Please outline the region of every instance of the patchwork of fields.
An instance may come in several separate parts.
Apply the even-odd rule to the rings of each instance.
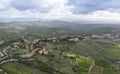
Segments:
[[[67,29],[63,27],[59,28],[44,27],[40,27],[36,26],[35,27],[31,26],[25,26],[21,25],[23,26],[16,26],[15,31],[12,26],[5,27],[0,29],[0,48],[2,53],[3,49],[3,48],[7,46],[11,46],[11,49],[14,48],[14,42],[18,42],[20,44],[17,46],[21,46],[22,47],[18,50],[9,50],[7,53],[7,59],[14,58],[18,60],[19,61],[7,62],[3,64],[0,64],[0,74],[7,74],[5,73],[12,74],[120,74],[120,42],[110,39],[95,39],[89,38],[89,35],[85,36],[86,33],[90,33],[88,32],[84,33],[83,32],[81,36],[85,37],[86,38],[85,40],[75,41],[60,41],[56,42],[52,41],[44,42],[40,41],[40,45],[39,43],[36,45],[34,44],[35,40],[40,39],[45,41],[48,38],[54,37],[55,39],[56,35],[58,38],[60,35],[69,34],[75,36],[79,35],[82,33],[80,32],[78,32],[79,28],[78,27],[77,31],[70,29]],[[33,51],[32,50],[31,48],[35,49],[39,47],[41,51],[37,51],[31,56],[27,58],[22,58],[18,55],[25,54]],[[25,41],[21,39],[25,36],[26,36],[26,43],[25,45]],[[25,48],[27,44],[28,42],[28,45],[33,45],[29,48]],[[101,33],[102,32],[98,33],[101,34]]]

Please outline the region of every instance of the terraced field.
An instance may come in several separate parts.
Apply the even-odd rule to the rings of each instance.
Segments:
[[[11,55],[24,54],[30,52],[30,50],[28,49],[19,49],[21,50],[13,51],[9,51],[10,56]]]
[[[43,72],[39,71],[39,70],[25,65],[18,63],[14,63],[10,62],[12,63],[7,63],[2,66],[3,70],[8,73],[11,74],[46,74]]]
[[[96,61],[96,64],[101,67],[103,68],[103,74],[119,74],[119,66],[118,68],[119,64],[118,63],[120,55],[120,46],[118,44],[114,43],[98,42],[97,42],[100,46],[104,48],[105,49],[100,52],[106,60],[102,60]],[[113,67],[115,68],[112,68]]]
[[[65,41],[57,42],[43,42],[43,48],[44,48],[48,51],[48,55],[46,55],[37,53],[30,59],[34,59],[34,61],[27,61],[26,63],[14,62],[6,63],[1,66],[0,67],[7,72],[13,74],[48,74],[52,73],[57,74],[57,73],[62,74],[89,74],[87,73],[96,74],[119,74],[119,63],[118,65],[120,54],[120,46],[119,42],[116,42],[111,40],[107,40],[107,42],[101,39],[102,40],[95,41],[91,39],[87,39],[89,40],[74,42],[69,42]],[[12,29],[12,27],[9,29],[6,28],[1,31],[0,30],[1,40],[4,40],[4,42],[8,42],[7,46],[8,45],[12,42],[10,41],[16,40],[14,41],[21,39],[21,36],[19,35],[24,35],[28,34],[30,37],[33,36],[32,38],[46,38],[56,36],[58,36],[56,35],[62,31],[55,32],[52,28],[43,28],[35,27],[31,26],[31,27],[20,29],[16,32],[13,32],[17,30]],[[17,58],[18,53],[19,54],[22,54],[30,52],[30,50],[28,49],[19,49],[21,50],[13,51],[9,51],[9,55],[13,56],[15,56],[11,58]],[[0,71],[1,74],[4,72],[2,71]],[[20,27],[16,27],[16,29],[18,28]],[[51,34],[51,35],[49,34],[50,32]],[[6,45],[6,44],[7,43],[3,44]],[[0,46],[3,47],[3,45]],[[66,32],[68,31],[63,31]],[[84,57],[79,57],[82,56]],[[41,62],[36,62],[39,61]],[[57,30],[56,28],[55,30]],[[77,54],[77,58],[76,56]],[[8,35],[10,36],[7,36]],[[10,39],[12,40],[9,40]],[[20,59],[21,61],[21,58]]]
[[[92,59],[83,57],[78,57],[77,56],[76,61],[78,65],[78,66],[74,68],[74,72],[75,71],[80,74],[88,74],[86,73],[90,74],[89,73],[93,67],[94,65],[94,61]]]

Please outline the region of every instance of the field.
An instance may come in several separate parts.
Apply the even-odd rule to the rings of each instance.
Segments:
[[[21,49],[17,50],[9,51],[10,56],[11,55],[24,54],[30,52],[30,50],[28,49]]]
[[[119,51],[120,47],[118,44],[114,43],[109,43],[101,42],[97,42],[97,43],[105,49],[102,51],[101,52],[103,56],[109,59],[113,59],[118,58],[120,57],[120,49]]]
[[[102,53],[100,54],[104,56],[103,57],[107,60],[102,60],[96,61],[96,65],[103,67],[103,74],[119,74],[117,70],[115,70],[120,68],[116,67],[118,66],[118,63],[116,63],[120,60],[118,59],[120,56],[120,48],[119,44],[113,43],[115,42],[111,43],[101,42],[97,42],[100,46],[104,48],[100,53]],[[117,69],[112,69],[114,68],[111,68],[111,66],[115,68],[116,68]],[[113,62],[114,62],[114,63],[113,64]]]
[[[0,70],[0,74],[5,74],[5,73],[1,68]]]
[[[2,67],[5,71],[6,72],[10,74],[46,74],[43,72],[41,72],[37,69],[31,67],[18,63],[14,63],[10,62],[12,63],[7,63],[2,66]]]
[[[104,74],[118,74],[120,73],[116,70],[109,68],[104,68],[103,73]]]
[[[78,66],[74,68],[75,71],[80,74],[89,73],[93,67],[94,65],[94,61],[92,59],[83,57],[78,57],[77,56],[76,61],[78,65]]]
[[[48,23],[41,22],[43,23],[37,22],[32,22],[30,23],[15,23],[8,25],[10,26],[1,27],[0,30],[0,47],[1,53],[6,46],[13,45],[12,43],[17,42],[20,44],[17,46],[22,47],[18,50],[9,50],[7,59],[12,58],[18,59],[20,61],[16,62],[9,62],[5,63],[2,65],[0,65],[0,68],[3,70],[0,70],[0,74],[4,74],[4,71],[8,73],[9,74],[89,74],[87,73],[96,74],[120,74],[119,69],[120,71],[120,66],[118,62],[120,62],[119,58],[120,56],[120,42],[110,39],[100,39],[96,40],[89,38],[90,35],[95,34],[101,35],[103,34],[110,33],[114,31],[119,33],[119,28],[117,32],[116,29],[112,28],[100,28],[96,26],[98,28],[94,29],[90,26],[76,26],[72,26],[72,24],[68,23],[67,25],[63,26],[64,23],[60,23],[60,25],[53,25],[56,23]],[[24,48],[25,43],[22,39],[22,37],[25,37],[27,41],[31,41],[37,39],[41,39],[39,40],[45,39],[51,37],[58,37],[62,35],[68,35],[79,36],[79,35],[84,37],[84,36],[88,37],[88,39],[82,40],[75,42],[64,41],[52,42],[41,42],[42,45],[39,47],[42,49],[46,49],[44,50],[48,51],[48,54],[41,54],[38,52],[35,53],[32,57],[25,59],[18,57],[18,55],[28,53],[31,51],[28,49]],[[30,42],[30,45],[32,45],[32,42]],[[44,23],[45,25],[45,26],[43,25]],[[93,27],[95,27],[94,24]],[[23,25],[26,24],[28,25]],[[86,29],[88,30],[83,30]]]

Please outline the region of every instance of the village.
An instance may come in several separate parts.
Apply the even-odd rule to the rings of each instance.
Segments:
[[[38,39],[40,38],[36,39],[33,39],[29,37],[29,38],[22,36],[22,39],[23,41],[14,42],[8,45],[3,48],[0,48],[1,49],[0,54],[0,63],[2,63],[8,61],[15,61],[19,58],[26,59],[26,58],[30,58],[36,53],[38,53],[42,55],[48,55],[49,53],[46,48],[43,47],[44,42],[58,42],[63,41],[74,42],[83,41],[89,39],[99,40],[100,39],[106,39],[104,38],[111,39],[116,38],[119,36],[114,36],[110,34],[105,34],[101,35],[91,34],[93,35],[81,36],[67,35],[63,35],[55,37],[48,38],[44,39]],[[29,51],[24,53],[13,55],[8,54],[13,51],[19,51],[24,49],[25,51],[25,49]],[[15,60],[10,60],[13,59]]]

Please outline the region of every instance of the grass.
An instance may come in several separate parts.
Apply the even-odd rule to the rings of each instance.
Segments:
[[[84,68],[88,70],[92,64],[93,62],[93,60],[89,58],[82,57],[78,57],[77,56],[76,61],[79,65],[79,66]]]
[[[110,68],[104,68],[103,73],[104,74],[119,74],[118,71],[114,70]]]
[[[35,60],[31,61],[21,61],[21,63],[31,67],[33,67],[39,70],[49,74],[65,74],[60,72],[61,71],[56,70],[51,66],[48,65],[48,64],[38,60]],[[38,74],[40,74],[39,72]]]
[[[99,56],[98,53],[97,53],[100,48],[99,48],[94,44],[90,41],[86,41],[80,42],[82,41],[76,42],[70,42],[62,41],[64,42],[50,43],[46,43],[46,45],[44,46],[47,50],[48,48],[48,51],[53,52],[54,50],[53,49],[57,50],[64,49],[65,52],[71,53],[84,56],[89,56],[89,54],[93,54]],[[93,55],[93,57],[94,57],[94,56]]]
[[[49,58],[43,55],[36,55],[38,60],[41,60],[43,62],[49,62]]]
[[[120,50],[115,49],[113,50],[108,50],[104,52],[102,52],[105,57],[109,58],[113,58],[113,59],[118,57],[119,59],[120,55]]]
[[[97,42],[98,44],[101,45],[104,49],[100,52],[102,56],[104,56],[106,58],[106,60],[108,60],[110,64],[107,63],[108,63],[102,60],[96,61],[96,65],[98,65],[98,66],[103,67],[103,74],[120,74],[118,73],[118,70],[115,70],[115,68],[114,67],[111,68],[111,65],[110,64],[117,64],[115,62],[113,63],[114,60],[118,60],[119,57],[120,57],[120,46],[117,44],[116,43],[107,43],[107,42]],[[110,62],[111,62],[111,63]],[[113,68],[114,68],[114,69]]]
[[[115,59],[114,58],[120,57],[120,46],[114,43],[110,43],[100,42],[96,42],[104,48],[103,52],[102,50],[101,53],[104,57],[111,59]]]
[[[95,42],[97,43],[107,50],[112,49],[120,49],[120,46],[114,43],[102,42]]]
[[[99,44],[106,50],[102,51],[101,50],[102,55],[108,58],[113,58],[120,57],[120,49],[119,51],[120,47],[120,46],[116,44],[112,43],[99,42],[98,44]]]
[[[0,74],[5,74],[5,73],[1,68],[0,70]]]
[[[98,66],[94,65],[91,71],[91,74],[102,74],[103,72],[103,68]]]
[[[21,50],[9,51],[10,56],[11,55],[22,54],[27,53],[31,50],[28,49],[19,49]]]
[[[98,60],[94,62],[96,63],[95,64],[101,67],[110,67],[110,64],[103,60]]]
[[[87,74],[94,61],[92,59],[83,57],[76,57],[76,61],[78,65],[72,69],[79,74],[85,74],[86,73]]]
[[[46,43],[46,45],[44,47],[49,51],[56,56],[60,56],[59,54],[61,51],[66,53],[67,58],[68,57],[70,57],[74,58],[75,57],[76,59],[76,55],[80,56],[78,55],[84,56],[88,56],[92,54],[92,56],[96,58],[96,56],[98,60],[99,59],[101,58],[98,58],[99,54],[97,53],[100,48],[97,46],[92,42],[88,40],[82,42],[81,41],[79,42],[66,42],[66,41],[54,43],[49,43],[51,42]],[[89,58],[83,57],[77,57],[76,61],[77,63],[77,67],[72,67],[71,65],[72,70],[77,73],[82,74],[80,73],[85,72],[87,73],[90,67],[93,62],[93,60]],[[64,63],[62,59],[61,65],[58,67],[62,67],[63,62]],[[54,65],[57,64],[57,65],[59,64],[55,62]],[[56,59],[56,57],[53,58]],[[64,60],[66,60],[65,57]],[[73,54],[68,54],[71,53]],[[55,68],[57,68],[56,66]],[[66,68],[65,66],[64,68]],[[68,62],[69,64],[69,61]],[[60,69],[61,71],[61,68]]]
[[[2,71],[0,71],[0,74],[6,74]]]
[[[17,63],[7,63],[2,66],[2,67],[7,73],[12,74],[39,74],[42,73],[40,74],[44,73],[40,71],[39,70],[25,65]]]

